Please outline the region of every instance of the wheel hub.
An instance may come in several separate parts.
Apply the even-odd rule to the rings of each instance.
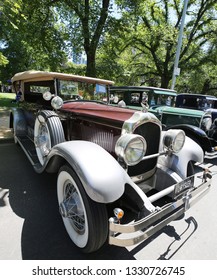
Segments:
[[[75,190],[73,186],[69,183],[66,188],[66,196],[64,200],[59,204],[59,211],[62,217],[64,218],[68,218],[70,222],[73,227],[79,234],[83,234],[85,227],[84,211],[82,205],[81,201],[78,194]]]
[[[66,203],[62,202],[61,202],[59,206],[59,211],[62,217],[65,218],[69,217],[69,210]]]

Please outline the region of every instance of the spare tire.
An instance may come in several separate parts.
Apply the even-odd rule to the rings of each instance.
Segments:
[[[52,147],[60,143],[65,141],[64,131],[60,120],[58,115],[54,112],[49,110],[44,110],[39,112],[36,118],[35,124],[34,127],[34,140],[36,151],[38,158],[38,159],[42,166],[45,163],[47,155],[48,155]]]

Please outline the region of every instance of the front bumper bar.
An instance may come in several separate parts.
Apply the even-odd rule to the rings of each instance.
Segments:
[[[203,182],[196,187],[190,189],[180,198],[175,201],[168,204],[158,209],[146,217],[138,221],[127,224],[123,224],[115,223],[113,218],[109,220],[109,244],[123,247],[135,245],[142,241],[146,240],[157,232],[169,223],[180,217],[183,214],[209,191],[211,186],[211,179],[206,178]]]
[[[207,152],[206,150],[204,157],[206,159],[213,159],[217,158],[217,151]]]

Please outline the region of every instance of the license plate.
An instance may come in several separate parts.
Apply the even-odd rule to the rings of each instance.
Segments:
[[[193,188],[194,184],[194,176],[190,176],[192,177],[189,177],[185,179],[181,182],[177,183],[174,189],[174,193],[173,197],[175,198],[180,195],[184,193],[191,188]]]

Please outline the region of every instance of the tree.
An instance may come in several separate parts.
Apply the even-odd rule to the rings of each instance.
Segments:
[[[96,52],[103,34],[108,16],[110,5],[111,0],[94,0],[96,1],[88,0],[76,0],[72,1],[66,0],[53,0],[51,3],[57,7],[57,9],[62,16],[62,21],[68,25],[70,33],[71,43],[74,52],[84,50],[86,54],[87,58],[87,62],[86,75],[96,77]]]
[[[1,50],[10,62],[4,69],[1,74],[2,80],[6,80],[17,72],[31,69],[42,70],[46,70],[59,71],[67,62],[67,54],[64,41],[65,37],[64,28],[57,21],[58,17],[53,7],[49,7],[46,1],[38,1],[30,2],[26,0],[22,0],[20,7],[23,17],[19,12],[13,17],[16,21],[16,28],[12,28],[10,25],[4,28],[4,48]]]
[[[4,44],[4,33],[5,27],[10,26],[15,29],[17,28],[16,23],[16,22],[14,19],[16,14],[19,13],[20,9],[20,0],[15,1],[9,0],[0,0],[0,13],[1,17],[0,22],[0,34],[2,34],[0,38],[0,42],[3,46]],[[9,63],[8,59],[0,52],[0,66],[4,66]]]
[[[123,17],[122,16],[123,29],[117,30],[115,36],[119,38],[123,43],[122,50],[125,54],[127,47],[131,53],[129,57],[128,62],[134,70],[132,73],[137,73],[134,77],[134,83],[144,82],[145,83],[152,81],[162,87],[168,87],[172,76],[179,29],[182,13],[183,5],[183,1],[177,0],[161,0],[157,1],[153,0],[118,0],[117,2],[122,9]],[[206,49],[208,45],[210,38],[216,34],[215,20],[214,15],[216,11],[216,0],[190,0],[188,7],[188,11],[194,11],[189,15],[185,26],[182,50],[181,51],[179,67],[181,68],[182,72],[189,71],[196,60],[199,66],[207,55]]]
[[[19,22],[18,26],[19,30],[17,34],[9,29],[8,36],[6,41],[7,45],[5,52],[10,55],[13,48],[13,41],[20,41],[22,43],[23,51],[26,50],[27,54],[22,56],[28,59],[29,63],[23,64],[23,70],[30,65],[35,68],[43,68],[52,70],[63,69],[66,71],[68,66],[66,59],[66,55],[70,55],[71,48],[75,52],[85,51],[87,58],[86,75],[96,77],[96,51],[102,39],[102,35],[104,31],[110,7],[110,0],[99,0],[95,1],[89,0],[76,0],[72,1],[66,0],[38,0],[32,1],[26,0],[22,0],[21,9],[27,20],[23,20],[18,17]],[[17,67],[13,66],[17,71],[20,66]],[[16,56],[19,57],[19,51]],[[12,57],[9,58],[11,62]]]

